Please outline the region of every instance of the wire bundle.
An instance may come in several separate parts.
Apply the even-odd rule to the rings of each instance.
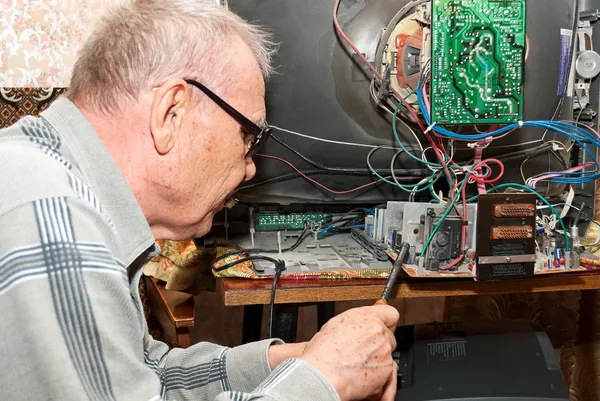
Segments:
[[[369,149],[366,159],[367,168],[345,168],[326,166],[308,158],[277,136],[273,136],[275,141],[315,168],[309,172],[300,171],[289,161],[277,156],[260,154],[259,157],[275,160],[287,164],[296,173],[241,187],[243,189],[300,176],[309,182],[332,195],[343,195],[371,189],[381,184],[387,184],[409,193],[409,201],[414,201],[417,194],[427,192],[435,199],[447,205],[446,211],[425,243],[424,252],[444,219],[453,211],[466,223],[462,225],[466,231],[467,213],[467,203],[475,201],[477,197],[466,199],[467,185],[476,185],[480,194],[506,188],[535,193],[541,201],[547,204],[556,217],[564,232],[567,232],[563,222],[553,206],[534,189],[540,182],[549,181],[565,185],[583,184],[592,182],[600,177],[595,148],[600,148],[600,134],[592,128],[579,122],[558,120],[564,97],[560,98],[551,120],[523,121],[501,127],[491,126],[487,132],[475,126],[472,133],[454,132],[444,127],[431,123],[430,108],[427,86],[431,76],[430,59],[422,66],[421,77],[417,85],[404,98],[390,85],[386,101],[387,106],[391,102],[396,105],[394,109],[382,108],[392,116],[392,129],[397,147],[337,141],[307,135],[283,128],[272,127],[282,132],[337,145],[360,147]],[[564,171],[549,171],[528,178],[523,174],[525,184],[507,183],[489,187],[502,179],[504,172],[504,162],[518,159],[526,161],[530,157],[549,152],[555,154],[565,167]],[[505,153],[493,158],[482,158],[482,152],[495,140],[526,127],[544,130],[541,139],[524,144],[541,143],[537,146],[510,153]],[[350,189],[342,190],[332,189],[308,176],[316,174],[373,175],[377,180]],[[369,69],[373,75],[369,93],[377,100],[375,84],[383,85],[384,73],[370,63],[343,31],[336,17],[341,0],[336,0],[333,10],[333,23],[338,34]],[[374,154],[384,149],[394,151],[388,169],[375,168],[371,161]],[[578,166],[569,166],[569,160],[566,156],[576,144],[591,161]],[[467,142],[467,147],[474,150],[473,160],[460,162],[455,158],[458,142]],[[400,157],[408,157],[425,167],[420,170],[408,170],[395,168]],[[416,139],[412,146],[408,146],[399,138],[398,123]],[[560,134],[573,142],[569,148],[561,142],[545,139],[548,132]],[[408,115],[422,133],[417,134],[401,117]],[[447,196],[435,188],[443,177],[448,186]],[[419,113],[407,102],[407,98],[416,94]],[[330,226],[320,231],[320,235],[325,235],[341,225],[331,222]],[[574,24],[576,28],[579,4],[574,0],[575,7]],[[528,56],[530,50],[529,39],[527,38],[526,52]],[[410,3],[412,8],[423,1],[415,1]],[[400,14],[408,12],[410,7],[401,9]],[[423,147],[420,137],[427,142],[427,147]],[[573,42],[570,52],[576,47]],[[466,243],[462,248],[466,252]]]

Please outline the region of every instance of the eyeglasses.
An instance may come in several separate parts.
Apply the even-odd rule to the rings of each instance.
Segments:
[[[266,122],[260,126],[247,118],[217,95],[202,84],[194,80],[186,79],[186,82],[198,88],[235,120],[235,121],[241,125],[242,129],[247,137],[246,141],[247,151],[245,157],[252,157],[262,148],[270,136],[271,132],[271,129]]]

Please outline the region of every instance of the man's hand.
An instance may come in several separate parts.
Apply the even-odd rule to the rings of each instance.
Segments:
[[[298,358],[303,352],[307,344],[306,342],[302,343],[294,343],[273,345],[269,348],[268,352],[268,356],[269,364],[272,370],[274,370],[280,364],[287,359],[294,358]]]
[[[399,318],[398,312],[394,307],[378,305],[353,309],[337,316],[329,321],[313,338],[306,346],[299,359],[304,360],[322,373],[336,389],[342,401],[355,401],[367,399],[380,399],[384,401],[393,401],[396,391],[396,367],[391,354],[397,345],[393,334]]]

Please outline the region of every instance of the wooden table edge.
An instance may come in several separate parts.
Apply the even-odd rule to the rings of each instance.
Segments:
[[[426,281],[418,280],[410,280],[399,283],[392,294],[392,298],[420,298],[450,296],[492,295],[515,293],[532,293],[600,289],[600,275],[594,274],[580,274],[578,275],[562,275],[554,277],[537,277],[525,279],[514,279],[498,281],[474,281],[468,280],[440,281],[430,280]],[[384,284],[380,281],[369,284],[362,284],[354,285],[350,281],[343,285],[326,285],[325,281],[321,287],[317,283],[313,286],[278,288],[275,299],[276,304],[364,300],[374,300],[380,297]],[[248,280],[246,279],[227,279],[219,278],[218,283],[218,289],[225,306],[232,306],[269,304],[271,292],[270,288],[224,289],[225,280]]]

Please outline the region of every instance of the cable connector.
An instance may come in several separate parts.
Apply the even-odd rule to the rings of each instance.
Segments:
[[[424,134],[426,134],[430,132],[434,127],[437,123],[435,122],[433,123],[427,127],[425,131],[424,130]]]
[[[278,259],[276,263],[275,264],[275,272],[280,274],[286,270],[286,265],[284,260]]]
[[[518,121],[519,128],[522,128],[524,125],[523,121]]]
[[[390,90],[389,90],[391,78],[391,67],[387,67],[383,79],[381,82],[381,85],[377,94],[377,98],[380,102],[381,101],[387,97],[389,96],[389,94]]]

